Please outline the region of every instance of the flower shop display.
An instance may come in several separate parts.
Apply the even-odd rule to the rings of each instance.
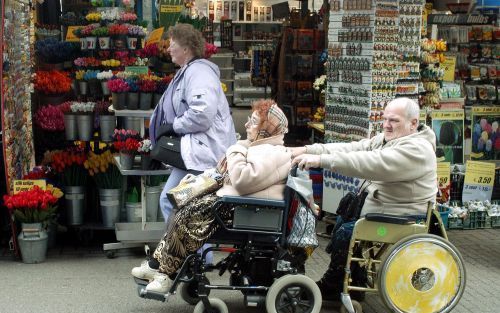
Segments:
[[[64,115],[59,106],[57,105],[52,105],[48,104],[50,105],[40,107],[35,115],[35,124],[43,130],[53,132],[59,131],[63,131],[65,127],[64,122]]]
[[[140,144],[141,138],[138,132],[134,130],[115,129],[113,137],[113,145],[115,150],[119,151],[120,155],[120,164],[123,169],[128,170],[132,169],[134,160],[136,154]]]
[[[56,152],[51,155],[51,165],[58,174],[59,176],[59,180],[64,187],[66,210],[66,216],[68,225],[79,225],[83,224],[83,219],[85,207],[85,193],[88,176],[88,172],[84,169],[84,163],[87,159],[87,155],[77,147],[73,147],[65,150]]]
[[[94,124],[94,116],[95,102],[73,102],[71,106],[71,110],[74,115],[76,115],[76,121],[77,127],[78,139],[84,141],[89,141],[93,138]]]
[[[109,25],[109,34],[110,36],[113,40],[113,44],[114,48],[118,50],[122,49],[126,49],[127,41],[126,43],[126,38],[128,33],[128,29],[127,25],[123,24],[111,24],[113,25]]]
[[[137,150],[138,152],[141,156],[141,166],[142,170],[149,170],[151,163],[151,158],[150,154],[152,147],[151,140],[149,139],[143,139],[139,144],[139,146]]]
[[[95,70],[88,70],[84,73],[83,78],[83,80],[87,81],[88,85],[89,92],[89,96],[96,97],[96,96],[101,94],[100,82],[98,81],[97,76],[97,75],[99,71]]]
[[[108,89],[112,95],[112,102],[114,110],[124,110],[127,106],[127,93],[130,88],[127,82],[123,79],[119,78],[108,80],[107,85]]]
[[[100,204],[103,226],[108,227],[114,227],[116,222],[118,222],[122,205],[121,196],[122,176],[114,161],[114,157],[109,149],[100,155],[90,151],[87,161],[85,161],[84,165],[95,182],[99,192]]]

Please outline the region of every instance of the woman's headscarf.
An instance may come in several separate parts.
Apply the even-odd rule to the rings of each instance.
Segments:
[[[284,113],[273,100],[264,99],[262,100],[258,100],[252,104],[253,109],[258,112],[260,118],[259,131],[258,135],[256,139],[261,139],[283,134],[286,134],[288,131],[288,121],[286,116]]]

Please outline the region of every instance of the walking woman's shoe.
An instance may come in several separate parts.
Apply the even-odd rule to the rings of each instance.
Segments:
[[[160,273],[157,273],[154,277],[153,281],[152,281],[146,286],[146,290],[148,291],[152,291],[160,293],[166,293],[169,289],[171,285],[172,281],[168,276],[168,275]]]
[[[158,270],[150,267],[148,261],[143,261],[139,267],[134,267],[131,272],[132,276],[136,277],[137,278],[145,280],[152,281],[157,273],[158,275]]]

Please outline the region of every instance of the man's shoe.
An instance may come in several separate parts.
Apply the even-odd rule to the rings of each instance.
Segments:
[[[158,275],[158,270],[156,269],[152,269],[149,265],[148,261],[143,261],[139,267],[134,267],[131,272],[132,275],[137,278],[145,280],[152,281],[157,273]]]
[[[165,274],[159,273],[155,275],[154,280],[147,285],[146,288],[147,291],[152,291],[160,293],[167,293],[170,288],[172,280],[171,282],[170,278]]]

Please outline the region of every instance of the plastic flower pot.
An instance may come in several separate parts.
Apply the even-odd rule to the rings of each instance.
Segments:
[[[101,49],[104,50],[110,49],[110,37],[99,37],[98,41],[100,50]]]
[[[138,38],[136,37],[127,37],[127,45],[130,50],[135,50],[137,48]]]
[[[94,115],[92,114],[78,114],[76,117],[77,122],[78,136],[79,140],[84,141],[90,141],[93,137]]]
[[[141,92],[140,95],[140,102],[139,104],[140,110],[150,110],[151,108],[152,96],[154,95],[151,93],[147,93]]]
[[[127,108],[130,110],[137,110],[139,107],[139,93],[135,92],[128,92],[127,97]]]
[[[88,89],[88,85],[87,81],[80,81],[78,82],[79,90],[80,95],[87,95]]]
[[[67,141],[68,140],[69,141],[76,140],[78,136],[77,133],[76,115],[72,114],[64,114],[65,135]]]
[[[116,127],[116,117],[113,115],[101,115],[100,118],[100,136],[101,140],[105,142],[109,142],[112,141],[112,137],[114,132],[114,130]]]
[[[126,108],[127,100],[127,94],[125,93],[114,93],[113,91],[112,96],[112,100],[113,108],[116,110],[122,110]]]
[[[94,50],[96,49],[97,41],[97,37],[93,36],[89,36],[91,37],[86,37],[87,46],[87,50]]]
[[[102,94],[105,96],[109,96],[110,94],[110,92],[107,86],[107,81],[101,81],[101,86]]]

